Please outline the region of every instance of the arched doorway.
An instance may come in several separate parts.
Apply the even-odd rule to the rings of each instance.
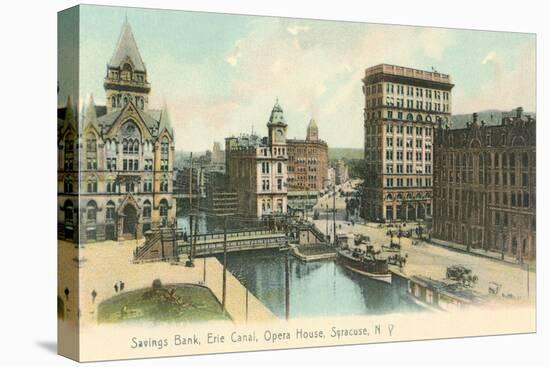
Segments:
[[[73,240],[74,238],[74,229],[73,225],[74,215],[74,208],[73,203],[69,200],[67,200],[64,205],[63,212],[64,210],[64,238],[68,240]]]
[[[123,223],[123,235],[128,235],[137,236],[137,211],[135,207],[131,204],[126,204],[123,210],[123,216],[124,214]]]

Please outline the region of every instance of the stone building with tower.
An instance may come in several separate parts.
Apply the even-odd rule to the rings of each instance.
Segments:
[[[361,215],[366,219],[376,221],[409,220],[428,218],[432,216],[433,132],[436,121],[448,122],[451,114],[451,93],[453,86],[449,75],[399,66],[381,64],[366,69],[363,81],[363,91],[365,100],[364,117],[364,155],[366,172],[364,182]]]
[[[514,116],[504,116],[500,125],[488,125],[477,120],[477,114],[473,114],[473,119],[465,128],[451,129],[442,125],[436,128],[434,146],[434,193],[433,238],[464,244],[468,249],[477,248],[499,252],[503,255],[514,256],[519,260],[534,259],[536,255],[536,118],[523,115],[522,109],[518,108]]]
[[[329,185],[328,172],[328,147],[327,143],[319,139],[319,129],[314,119],[311,119],[308,125],[305,139],[287,139],[288,157],[288,199],[290,207],[301,209],[305,207],[312,207],[316,202],[320,193],[324,191]]]
[[[248,134],[235,137],[229,137],[225,139],[226,174],[229,178],[229,184],[231,191],[237,192],[237,212],[241,215],[259,218],[286,214],[288,205],[287,196],[287,168],[288,158],[287,135],[287,125],[282,108],[277,101],[273,108],[267,123],[268,136],[261,138],[254,134]]]
[[[104,83],[106,106],[97,106],[91,96],[85,105],[83,113],[79,114],[76,107],[69,97],[66,107],[58,110],[58,238],[83,243],[98,241],[140,238],[150,229],[174,224],[176,207],[172,196],[174,149],[174,135],[166,105],[162,110],[149,109],[149,95],[151,87],[148,81],[147,70],[141,56],[129,23],[125,21],[116,47],[107,67]]]

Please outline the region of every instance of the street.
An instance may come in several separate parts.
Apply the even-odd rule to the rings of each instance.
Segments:
[[[493,259],[487,258],[453,250],[421,241],[416,246],[412,245],[413,238],[402,238],[398,240],[395,236],[393,241],[402,244],[402,255],[407,255],[407,261],[403,271],[404,275],[422,275],[437,279],[445,279],[447,267],[454,265],[461,265],[471,269],[473,274],[480,278],[473,288],[484,295],[488,295],[489,283],[493,282],[502,285],[501,294],[510,296],[496,300],[506,302],[515,301],[535,303],[535,293],[536,275],[535,271],[527,271],[528,265],[512,264]],[[345,220],[345,198],[338,193],[340,187],[336,187],[336,234],[361,234],[369,236],[371,241],[376,247],[389,244],[391,238],[385,234],[388,229],[385,224],[381,226],[377,223],[366,223],[361,218],[353,225]],[[332,214],[333,200],[332,193],[321,198],[314,209],[319,210],[319,219],[314,221],[315,225],[326,234],[328,229],[328,234],[332,237],[333,219]],[[417,223],[407,223],[406,228],[414,232]],[[349,189],[353,186],[350,181],[343,185],[343,189]]]

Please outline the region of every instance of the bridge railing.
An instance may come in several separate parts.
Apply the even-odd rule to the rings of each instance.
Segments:
[[[285,232],[279,231],[263,229],[257,229],[255,230],[247,230],[227,231],[227,238],[244,237],[250,237],[260,235],[277,234],[281,234]],[[214,232],[210,233],[193,235],[187,235],[187,242],[190,242],[191,238],[197,242],[201,241],[205,241],[211,239],[219,239],[224,237],[224,232]],[[184,240],[184,234],[183,230],[176,230],[176,236],[178,240]]]
[[[287,244],[287,239],[285,235],[281,233],[281,236],[277,237],[242,239],[227,240],[227,250],[230,251],[246,250],[261,249],[282,247]],[[197,255],[201,255],[219,253],[223,252],[224,248],[223,240],[222,242],[207,243],[197,244],[195,250]],[[190,244],[186,244],[178,246],[178,255],[188,254],[190,249]]]

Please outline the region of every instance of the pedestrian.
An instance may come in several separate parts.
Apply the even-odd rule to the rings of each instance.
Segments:
[[[116,282],[114,286],[115,293],[118,293],[119,289],[118,285]]]
[[[184,230],[183,237],[184,242],[187,242],[188,238],[186,230],[185,232]]]
[[[124,289],[125,283],[121,281],[120,282],[119,290],[122,292]]]
[[[97,296],[97,293],[95,289],[94,289],[91,294],[92,298],[92,303],[95,303],[95,300]]]

